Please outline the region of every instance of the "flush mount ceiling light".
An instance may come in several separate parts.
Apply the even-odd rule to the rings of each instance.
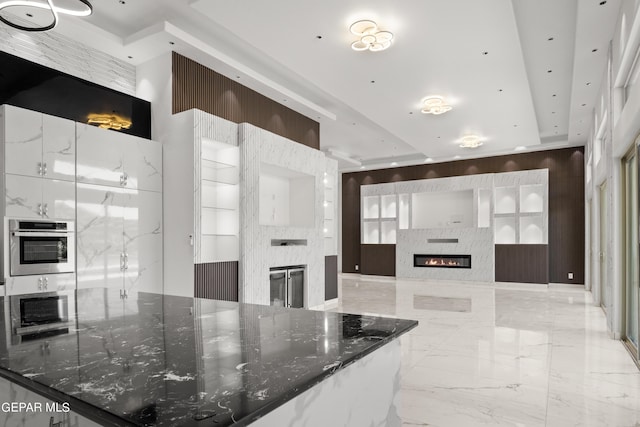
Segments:
[[[54,28],[58,22],[58,15],[63,14],[75,16],[88,16],[92,14],[92,6],[88,0],[56,0],[62,6],[54,4],[54,0],[0,0],[0,21],[12,27],[22,31],[37,32],[46,31]],[[25,15],[28,19],[19,18]]]
[[[132,121],[121,117],[117,115],[103,114],[89,114],[87,124],[98,126],[99,128],[116,130],[129,129],[132,125]]]
[[[471,135],[466,135],[460,139],[460,147],[465,148],[477,148],[483,145],[481,138],[477,135],[469,134]]]
[[[350,32],[360,38],[351,44],[352,49],[356,51],[363,51],[368,50],[374,52],[382,51],[390,47],[394,35],[388,31],[381,31],[375,22],[370,20],[361,20],[353,23],[350,27]]]
[[[446,102],[442,96],[428,96],[422,100],[423,106],[421,110],[422,113],[427,114],[439,115],[447,112],[451,110],[452,106],[446,103]]]

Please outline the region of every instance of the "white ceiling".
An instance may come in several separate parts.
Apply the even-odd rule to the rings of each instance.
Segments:
[[[606,59],[621,0],[562,0],[405,0],[398,2],[375,0],[326,0],[320,3],[295,0],[256,1],[252,0],[94,0],[94,13],[90,18],[61,17],[60,32],[78,38],[136,65],[171,50],[183,53],[321,122],[321,149],[337,153],[342,170],[364,167],[387,167],[394,161],[400,165],[420,163],[429,157],[436,161],[510,153],[520,145],[532,150],[584,144],[592,125],[592,113],[605,70]],[[348,26],[358,19],[371,19],[395,34],[393,46],[384,52],[354,52],[349,45],[355,39]],[[441,116],[420,114],[420,99],[434,94],[447,96],[455,109]],[[484,146],[474,150],[459,148],[457,141],[468,132],[484,137]]]

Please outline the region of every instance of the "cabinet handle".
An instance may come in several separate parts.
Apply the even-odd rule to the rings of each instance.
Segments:
[[[125,172],[123,175],[123,185],[126,186],[128,185],[128,174]]]
[[[123,299],[123,291],[122,287],[119,291],[120,297],[120,299]]]
[[[46,176],[47,174],[47,165],[46,161],[43,165],[43,176]]]
[[[44,278],[40,277],[38,279],[38,290],[42,290],[43,288],[43,279]]]
[[[43,213],[44,211],[44,216],[48,216],[48,205],[46,202],[43,207],[44,207]]]
[[[123,271],[124,269],[124,258],[125,254],[123,253],[121,253],[120,256],[120,270]]]
[[[44,288],[45,290],[48,289],[48,277],[44,277]]]
[[[39,203],[38,206],[38,212],[39,216],[42,216],[43,214],[43,207],[41,203]]]
[[[126,289],[124,289],[124,298],[127,299],[128,299],[128,290]]]
[[[42,176],[43,174],[43,164],[40,162],[37,163],[38,171],[38,175]]]
[[[124,256],[124,270],[128,270],[128,253],[125,253]],[[126,296],[126,292],[125,290],[125,294]]]

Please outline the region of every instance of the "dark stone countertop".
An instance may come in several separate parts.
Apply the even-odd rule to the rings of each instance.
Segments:
[[[75,325],[68,333],[11,345],[10,328],[5,324],[10,316],[4,316],[5,335],[0,352],[0,375],[49,398],[70,402],[72,410],[106,425],[156,425],[161,426],[246,425],[276,408],[339,370],[415,327],[417,321],[287,308],[132,292],[126,300],[119,299],[119,290],[97,288],[76,291],[75,305],[77,311]],[[10,310],[8,300],[3,311]]]

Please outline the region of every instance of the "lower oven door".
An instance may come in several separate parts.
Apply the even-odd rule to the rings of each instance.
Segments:
[[[10,236],[10,275],[15,276],[62,273],[75,272],[75,266],[73,233],[67,232],[12,232]]]
[[[55,293],[43,293],[45,294],[15,296],[11,297],[12,325],[12,331],[14,335],[21,336],[30,335],[67,328],[69,325],[70,304],[68,295]]]

